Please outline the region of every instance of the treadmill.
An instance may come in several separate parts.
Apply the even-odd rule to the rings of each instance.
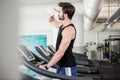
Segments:
[[[34,55],[33,54],[32,52],[28,50],[25,46],[20,46],[18,49],[18,50],[21,55],[20,54],[22,64],[24,65],[33,71],[37,73],[51,78],[55,78],[63,80],[101,80],[97,78],[82,77],[76,77],[63,75],[52,72],[45,70],[39,68],[37,62],[39,62],[36,60],[39,60],[40,63],[43,64],[45,64],[44,61],[43,61],[40,59],[39,59],[40,58]]]
[[[79,74],[80,73],[98,73],[99,72],[97,67],[90,67],[82,65],[77,64]],[[49,52],[42,46],[35,46],[35,47],[39,54],[43,57],[49,62],[51,58],[51,56]]]
[[[73,51],[73,56],[74,56],[78,65],[83,65],[91,67],[93,66],[99,68],[100,66],[100,61],[93,61],[89,60],[86,54],[81,54],[74,52]],[[53,54],[57,51],[56,50],[52,45],[49,45],[47,46],[49,51]]]
[[[78,60],[87,61],[88,59],[87,55],[85,54],[81,54],[74,52],[73,51],[73,55],[77,61]],[[49,51],[54,55],[54,54],[56,51],[56,49],[52,46],[54,45],[49,45],[47,46]]]

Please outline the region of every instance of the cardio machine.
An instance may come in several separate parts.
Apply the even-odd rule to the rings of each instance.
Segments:
[[[98,61],[93,61],[89,60],[86,54],[81,54],[74,52],[73,53],[74,58],[75,57],[77,64],[87,66],[91,66],[89,67],[94,66],[95,68],[95,65],[98,69],[100,66],[100,62]],[[51,45],[49,45],[47,46],[49,51],[50,51],[50,53],[54,54],[56,51],[56,49]]]
[[[45,61],[44,61],[35,55],[24,46],[20,46],[18,49],[18,50],[20,54],[22,64],[23,64],[27,67],[33,71],[37,73],[51,78],[55,78],[63,80],[101,80],[97,78],[82,77],[77,77],[67,76],[59,74],[54,73],[49,71],[38,68],[39,63],[38,65],[37,62],[39,62],[41,64],[46,64]]]
[[[95,74],[99,72],[97,67],[93,67],[81,65],[81,63],[78,64],[77,62],[78,72],[81,73],[95,73]],[[51,58],[51,56],[54,54],[52,54],[48,51],[42,46],[35,46],[35,47],[39,54],[43,57],[49,62]],[[79,62],[81,61],[79,60],[78,60]]]

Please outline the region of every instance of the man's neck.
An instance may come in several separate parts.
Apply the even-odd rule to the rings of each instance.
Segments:
[[[63,27],[68,25],[72,23],[72,20],[68,19],[64,21],[63,22]]]

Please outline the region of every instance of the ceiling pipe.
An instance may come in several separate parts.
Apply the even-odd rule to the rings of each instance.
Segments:
[[[103,6],[97,18],[98,19],[107,19],[108,17],[108,7],[104,6]],[[110,13],[111,15],[115,13],[114,12],[118,9],[119,9],[119,6],[113,6],[115,7],[110,7]]]
[[[107,20],[103,25],[101,28],[103,29],[100,31],[106,31],[104,30],[108,29],[108,25],[112,24],[116,19],[120,18],[120,8],[108,19]]]
[[[85,11],[84,18],[84,29],[88,31],[92,29],[92,25],[94,24],[95,20],[99,13],[101,9],[101,4],[103,0],[83,0],[84,4],[84,11],[85,9],[84,13]]]
[[[108,22],[109,24],[119,17],[120,17],[120,8],[107,20],[107,24]]]

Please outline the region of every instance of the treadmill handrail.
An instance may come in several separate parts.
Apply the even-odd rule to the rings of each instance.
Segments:
[[[83,65],[84,66],[85,73],[93,73],[94,72],[94,73],[97,73],[98,72],[98,68],[94,67],[95,69],[93,70],[92,68],[93,68],[92,66],[88,66],[89,65],[89,61],[81,61],[81,60],[76,60],[77,63],[78,65]],[[43,50],[45,50],[44,47],[42,47],[42,46],[38,47],[38,50],[37,51],[41,51],[41,54],[45,54],[45,52],[48,52]],[[80,66],[77,66],[78,67],[78,73],[80,71],[82,72],[84,70],[80,68],[84,68]],[[49,56],[46,55],[46,56],[43,55],[43,57],[49,61],[49,59],[48,58],[51,58]],[[73,54],[80,55],[76,53]],[[41,49],[43,49],[42,51]],[[85,57],[86,55],[84,55]],[[88,72],[86,72],[87,70]],[[37,49],[37,46],[36,46]],[[42,47],[42,48],[39,47]],[[57,64],[55,65],[56,66]],[[81,54],[82,55],[82,54]],[[91,69],[92,69],[92,70]],[[81,71],[82,70],[82,71]]]
[[[74,80],[94,80],[91,78],[83,77],[79,77],[67,76],[55,73],[48,71],[47,71],[43,69],[41,69],[35,66],[35,65],[28,61],[23,57],[22,62],[24,65],[33,71],[35,71],[37,73],[48,77],[61,79]]]

